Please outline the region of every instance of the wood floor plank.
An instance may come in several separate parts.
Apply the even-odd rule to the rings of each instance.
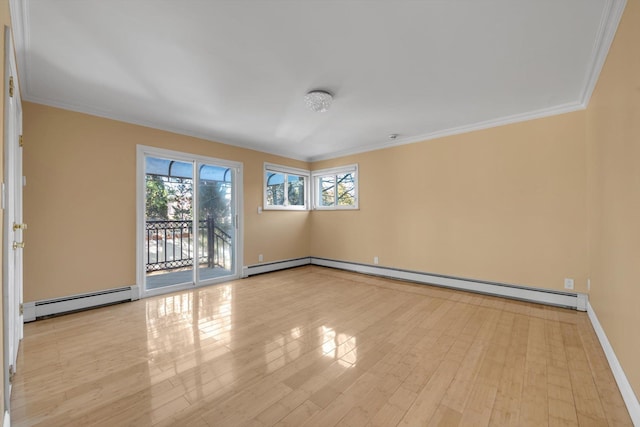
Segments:
[[[512,425],[610,425],[631,426],[631,422],[603,353],[585,313],[312,266],[306,266],[236,281],[97,309],[26,324],[11,400],[11,416],[15,426],[260,426],[279,426]]]

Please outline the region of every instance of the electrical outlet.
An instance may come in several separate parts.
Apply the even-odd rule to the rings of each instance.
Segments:
[[[259,262],[263,262],[264,259],[263,254],[259,254],[258,259]]]
[[[375,256],[373,260],[374,264],[374,265],[378,265],[379,263],[379,257],[377,256]]]
[[[570,278],[565,278],[564,281],[564,288],[566,289],[570,289],[570,290],[574,289],[574,280]]]
[[[587,291],[590,291],[591,286],[591,282],[590,279],[587,279]]]

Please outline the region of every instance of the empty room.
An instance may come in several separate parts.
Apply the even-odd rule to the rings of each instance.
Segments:
[[[495,1],[145,0],[0,0],[3,27],[2,247],[2,426],[640,426],[640,337],[640,167],[640,0]]]

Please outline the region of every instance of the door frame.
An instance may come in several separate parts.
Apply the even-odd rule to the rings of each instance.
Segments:
[[[140,298],[169,293],[181,290],[194,288],[237,279],[242,277],[244,233],[243,202],[243,163],[239,162],[148,146],[142,145],[137,145],[136,188],[136,260],[137,286]],[[144,241],[145,235],[145,200],[146,196],[145,175],[145,159],[148,156],[172,159],[181,161],[224,166],[233,169],[235,178],[232,189],[232,197],[236,219],[234,247],[234,272],[230,275],[215,279],[210,279],[203,283],[198,280],[191,283],[150,290],[146,290],[145,285],[146,278]],[[197,221],[197,201],[198,195],[197,174],[193,176],[193,199],[194,221]],[[198,277],[198,267],[194,266],[196,280]]]
[[[12,243],[23,243],[23,221],[22,194],[24,183],[22,168],[22,149],[20,139],[22,132],[22,109],[15,55],[10,27],[5,27],[5,75],[4,88],[5,92],[4,109],[4,165],[2,189],[3,227],[2,285],[3,289],[3,317],[4,395],[5,415],[10,411],[11,380],[9,372],[11,365],[15,374],[19,345],[23,335],[23,316],[20,309],[23,296],[23,252],[21,247],[14,248]]]

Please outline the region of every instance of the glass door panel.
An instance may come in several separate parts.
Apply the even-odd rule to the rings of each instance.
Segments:
[[[242,259],[241,222],[242,178],[242,167],[241,163],[139,145],[138,149],[138,282],[141,286],[140,296],[154,295],[240,278]]]
[[[147,156],[145,160],[145,225],[144,246],[145,268],[145,289],[150,290],[183,284],[194,283],[193,273],[195,246],[193,227],[193,163]]]
[[[236,228],[235,223],[234,185],[235,173],[231,167],[211,164],[198,164],[198,184],[197,193],[198,229],[199,233],[198,242],[198,282],[205,282],[236,274],[235,261]]]

